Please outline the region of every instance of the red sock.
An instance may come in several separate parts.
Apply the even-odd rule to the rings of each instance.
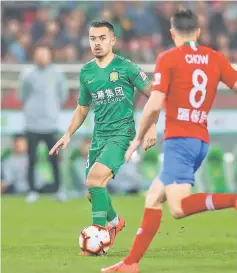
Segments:
[[[202,212],[209,210],[217,210],[234,207],[237,200],[237,194],[217,194],[197,193],[199,194],[194,194],[182,199],[181,204],[183,211],[185,215],[186,216]]]
[[[129,254],[123,261],[127,264],[138,263],[145,253],[151,242],[157,231],[159,227],[161,222],[162,212],[160,209],[150,209],[146,208],[144,212],[142,223],[138,231]]]

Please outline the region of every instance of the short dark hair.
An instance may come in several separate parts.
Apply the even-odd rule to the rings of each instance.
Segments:
[[[189,9],[181,9],[183,10],[176,11],[174,15],[172,16],[171,21],[172,27],[173,27],[177,30],[182,33],[189,33],[193,32],[199,28],[198,19],[195,13],[194,13]]]
[[[93,22],[92,22],[89,28],[90,29],[92,27],[98,28],[103,27],[107,27],[110,31],[114,33],[114,27],[110,22],[106,21],[95,21]]]

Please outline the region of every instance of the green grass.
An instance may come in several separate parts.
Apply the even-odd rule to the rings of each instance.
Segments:
[[[90,223],[90,205],[87,200],[74,200],[64,204],[57,203],[49,197],[43,197],[38,203],[30,205],[25,203],[23,198],[2,198],[2,273],[90,273],[99,272],[102,267],[108,266],[121,260],[127,253],[140,222],[143,210],[143,197],[117,197],[113,198],[115,206],[127,221],[127,225],[123,232],[119,235],[114,246],[106,257],[79,257],[78,237],[80,230]],[[165,209],[161,228],[144,259],[141,263],[141,273],[149,273],[237,273],[237,213],[233,209],[222,211],[204,213],[181,220],[174,220],[169,215],[167,209]]]

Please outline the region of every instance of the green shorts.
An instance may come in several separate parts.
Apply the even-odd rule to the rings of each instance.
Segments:
[[[114,176],[116,175],[122,165],[124,164],[125,160],[125,155],[126,151],[129,146],[130,142],[133,138],[134,137],[128,136],[130,137],[124,136],[114,136],[110,137],[93,137],[90,149],[89,149],[86,167],[86,178],[92,166],[95,162],[99,162],[111,169]]]

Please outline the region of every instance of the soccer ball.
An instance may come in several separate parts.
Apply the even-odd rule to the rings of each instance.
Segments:
[[[79,238],[79,245],[82,250],[94,255],[102,255],[107,253],[109,249],[110,245],[111,242],[109,233],[106,228],[102,227],[103,226],[93,224],[86,228],[81,231]]]

